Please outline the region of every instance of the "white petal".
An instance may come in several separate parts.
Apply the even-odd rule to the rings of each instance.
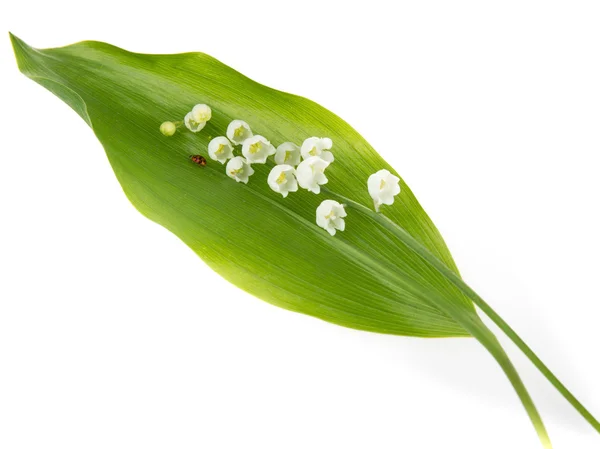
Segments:
[[[394,201],[394,197],[392,193],[390,192],[384,192],[380,197],[380,202],[381,204],[392,205]]]
[[[249,182],[248,181],[248,178],[254,174],[255,172],[253,168],[252,168],[250,164],[247,164],[245,168],[246,175],[246,179],[245,183]]]
[[[288,192],[294,192],[298,191],[298,184],[296,179],[294,175],[292,178],[288,180],[287,187]]]
[[[368,191],[371,197],[375,200],[379,197],[381,179],[377,173],[369,176],[367,183],[368,189]]]
[[[301,154],[304,159],[306,159],[312,156],[317,156],[321,153],[318,145],[319,137],[311,137],[306,139],[301,146]]]
[[[334,225],[338,230],[343,231],[345,230],[345,221],[341,218],[337,218],[333,220]]]
[[[325,216],[320,215],[318,211],[316,217],[316,222],[318,226],[324,228],[324,230],[327,226],[328,222],[324,217]]]
[[[330,163],[334,161],[334,157],[332,153],[328,151],[323,151],[320,156],[322,159]]]

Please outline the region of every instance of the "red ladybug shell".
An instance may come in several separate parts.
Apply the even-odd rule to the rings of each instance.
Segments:
[[[198,165],[203,166],[205,166],[207,163],[206,159],[203,156],[199,155],[194,155],[190,156],[191,161]]]

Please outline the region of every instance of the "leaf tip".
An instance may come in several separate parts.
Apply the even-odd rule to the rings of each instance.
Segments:
[[[30,59],[29,56],[35,49],[30,46],[18,37],[9,31],[9,36],[13,49],[19,70],[25,74],[28,67],[27,61]]]
[[[11,41],[11,43],[16,54],[23,49],[28,48],[30,48],[26,43],[14,34],[13,33],[9,31],[8,33]]]

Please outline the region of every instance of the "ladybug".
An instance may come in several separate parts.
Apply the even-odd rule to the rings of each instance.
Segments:
[[[199,155],[191,155],[190,158],[191,161],[196,164],[202,166],[206,166],[207,162],[205,158],[203,156]]]

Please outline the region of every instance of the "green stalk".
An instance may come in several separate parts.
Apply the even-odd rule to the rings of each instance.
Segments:
[[[501,317],[472,289],[457,275],[401,227],[383,215],[349,199],[330,191],[328,191],[350,207],[366,215],[370,216],[387,230],[391,232],[407,245],[411,250],[446,276],[450,282],[457,287],[464,293],[508,336],[561,394],[600,434],[600,423],[548,368],[531,349]],[[492,352],[493,346],[474,335],[492,354],[500,364],[516,390],[529,414],[540,435],[538,427],[544,425],[536,418],[537,410],[532,414],[527,392],[523,395],[519,390],[523,385],[509,361],[510,368],[498,353]]]
[[[600,433],[600,423],[583,405],[548,368],[522,339],[515,332],[488,304],[473,291],[469,296],[476,305],[502,330],[529,359],[571,405],[589,422],[596,431]],[[456,285],[458,283],[452,282]]]
[[[552,445],[541,417],[532,399],[527,390],[514,366],[493,333],[483,325],[483,329],[470,330],[472,334],[491,354],[500,366],[511,383],[523,405],[533,425],[542,444],[545,449],[551,449]]]
[[[537,433],[539,439],[545,449],[552,449],[552,445],[543,421],[533,401],[514,366],[494,334],[487,328],[483,322],[476,318],[467,315],[454,304],[437,295],[431,295],[430,299],[433,304],[450,315],[454,319],[459,323],[475,338],[483,345],[494,358],[500,366],[509,380],[518,396],[528,415]]]

